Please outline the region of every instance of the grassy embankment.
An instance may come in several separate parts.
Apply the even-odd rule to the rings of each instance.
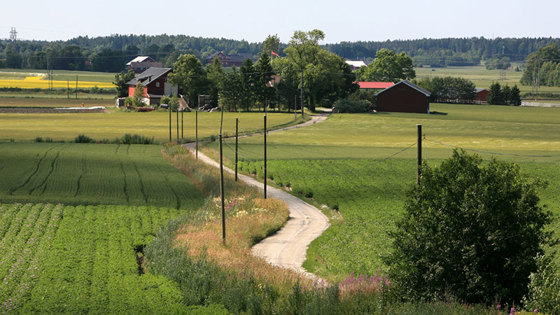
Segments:
[[[342,219],[333,211],[326,211],[333,219],[333,225],[311,245],[305,267],[311,271],[333,280],[339,280],[353,272],[370,274],[385,267],[381,259],[391,248],[386,232],[393,228],[393,223],[402,211],[406,189],[415,182],[416,124],[422,124],[425,136],[423,156],[430,165],[449,157],[453,146],[477,150],[485,158],[493,157],[518,163],[523,173],[549,181],[549,186],[541,192],[542,202],[560,217],[560,120],[560,109],[548,108],[531,108],[434,104],[431,109],[447,115],[432,115],[397,113],[389,113],[331,116],[326,122],[305,128],[269,134],[268,173],[277,184],[289,186],[293,192],[318,204],[339,208]],[[240,156],[244,161],[241,166],[245,172],[262,174],[262,136],[240,139]],[[228,140],[224,148],[229,162],[234,159],[232,140]],[[560,222],[555,221],[553,230],[560,230]],[[211,144],[211,148],[216,149],[216,144]]]

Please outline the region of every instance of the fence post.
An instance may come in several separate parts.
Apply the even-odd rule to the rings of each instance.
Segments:
[[[221,198],[222,216],[222,235],[223,245],[227,244],[226,243],[226,239],[225,214],[224,184],[223,165],[223,159],[222,138],[222,134],[220,133],[219,137],[220,159],[220,182],[221,180],[220,187]]]

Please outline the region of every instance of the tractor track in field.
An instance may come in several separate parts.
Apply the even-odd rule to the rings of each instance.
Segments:
[[[292,195],[278,188],[267,186],[267,193],[269,197],[279,199],[287,203],[289,210],[289,218],[284,227],[275,234],[264,239],[253,247],[252,251],[253,255],[262,258],[272,265],[293,270],[304,276],[314,280],[320,280],[317,276],[306,271],[302,265],[306,258],[306,253],[310,243],[322,234],[329,226],[329,219],[319,209]],[[327,115],[313,116],[311,120],[301,124],[267,132],[276,132],[309,126],[326,120]],[[239,179],[249,185],[263,190],[263,183],[249,176],[238,174]],[[220,164],[198,151],[199,160],[209,165],[219,168]],[[195,143],[191,143],[183,145],[192,152],[195,152]],[[234,171],[224,166],[224,171],[234,174]],[[258,135],[262,133],[251,134]],[[247,137],[252,135],[244,135]]]
[[[37,173],[43,161],[46,157],[49,152],[55,148],[55,146],[54,146],[45,151],[45,152],[41,158],[40,157],[36,164],[34,171],[30,174],[22,184],[16,187],[9,190],[9,195],[13,195],[14,192],[22,188],[28,184],[31,180]]]

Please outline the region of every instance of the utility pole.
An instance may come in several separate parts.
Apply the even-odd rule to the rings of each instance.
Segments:
[[[195,138],[196,158],[198,161],[198,151],[199,147],[198,142],[198,106],[195,111]]]
[[[267,117],[265,114],[264,119],[264,199],[267,199]]]
[[[185,139],[184,138],[184,116],[183,118],[184,114],[184,110],[185,109],[181,110],[181,140]]]
[[[69,99],[69,80],[67,80],[67,99]]]
[[[237,117],[236,120],[236,124],[235,149],[235,181],[239,180],[238,179],[238,123],[239,121]]]
[[[76,88],[75,97],[77,100],[78,96],[78,75],[76,75]]]
[[[176,115],[176,134],[177,142],[178,144],[180,139],[179,136],[179,108],[177,108]]]
[[[17,39],[17,32],[15,27],[11,27],[10,34],[10,41],[16,41]]]
[[[172,134],[171,119],[172,119],[171,114],[172,116],[171,111],[171,107],[168,103],[169,120],[169,143],[173,142],[172,141]]]
[[[304,116],[304,71],[302,67],[301,74],[301,107],[301,111],[302,119]]]
[[[421,171],[422,163],[422,126],[421,124],[417,124],[417,185],[420,186]]]
[[[220,130],[219,139],[220,161],[220,183],[221,202],[222,212],[222,235],[223,245],[226,245],[226,232],[225,209],[225,202],[224,185],[223,162],[223,148],[222,142],[223,113],[223,109],[222,107],[221,113],[221,117]]]

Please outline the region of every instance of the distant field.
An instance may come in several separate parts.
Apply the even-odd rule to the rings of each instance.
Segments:
[[[127,133],[154,137],[157,141],[164,142],[169,141],[169,116],[167,112],[153,112],[145,113],[116,111],[107,113],[46,114],[0,114],[0,140],[31,141],[39,136],[68,141],[73,139],[79,134],[84,134],[98,140],[120,137]],[[263,129],[263,113],[224,113],[224,134],[234,135],[235,131],[235,118],[239,118],[239,125],[240,131]],[[219,134],[220,113],[216,112],[212,113],[201,113],[199,115],[199,134],[201,138]],[[184,125],[184,138],[195,139],[195,113],[190,113],[184,113],[183,119]],[[293,122],[294,118],[293,114],[279,113],[269,113],[268,126],[284,125]],[[173,140],[176,140],[176,114],[174,113],[172,119]],[[94,105],[94,102],[84,101],[86,106]]]
[[[473,81],[476,87],[481,88],[489,88],[493,82],[498,82],[503,85],[507,84],[510,86],[517,85],[520,89],[522,93],[531,92],[532,86],[527,86],[521,85],[520,80],[523,73],[522,71],[508,70],[503,71],[497,70],[488,70],[483,66],[471,66],[469,67],[457,67],[435,68],[415,68],[417,78],[422,79],[422,78],[438,76],[443,77],[447,76],[462,77]],[[551,87],[541,86],[539,89],[539,93],[551,93],[560,94],[560,87]]]
[[[523,173],[549,181],[550,185],[541,192],[542,201],[560,218],[560,126],[560,108],[526,108],[516,107],[432,104],[430,109],[446,115],[407,114],[403,113],[351,114],[333,115],[325,122],[305,128],[269,134],[268,139],[268,174],[279,185],[289,185],[294,193],[320,205],[338,206],[343,219],[335,219],[329,229],[310,246],[305,268],[331,279],[342,279],[352,272],[372,274],[384,266],[380,258],[390,250],[390,241],[386,234],[402,211],[406,190],[415,182],[416,124],[422,124],[425,137],[422,154],[429,164],[436,165],[443,159],[449,157],[453,147],[458,146],[479,154],[487,160],[493,155],[499,159],[518,162]],[[241,167],[246,172],[262,175],[263,140],[261,136],[240,139],[239,153],[242,160]],[[230,163],[234,158],[234,141],[227,140],[224,151]],[[556,221],[552,229],[560,232],[560,221]],[[209,146],[216,150],[216,143]]]
[[[115,105],[113,98],[109,95],[110,99],[100,99],[108,96],[104,95],[91,95],[91,97],[97,99],[81,99],[83,98],[76,99],[71,95],[72,97],[68,99],[65,95],[54,95],[44,98],[36,97],[32,98],[12,97],[7,97],[0,93],[0,107],[78,107],[82,105],[82,103],[86,106],[101,106],[110,107]]]
[[[61,203],[73,205],[100,204],[154,206],[193,210],[201,206],[205,197],[181,172],[172,166],[161,155],[162,146],[152,145],[66,144],[60,143],[0,143],[0,202],[44,202]]]
[[[82,71],[54,70],[53,73],[54,75],[53,80],[57,80],[66,82],[67,80],[75,82],[77,75],[79,81],[90,81],[97,82],[110,83],[114,80],[115,74],[113,73]],[[42,69],[2,69],[0,72],[0,80],[6,78],[18,78],[22,79],[28,76],[39,75],[46,75],[48,70]]]

